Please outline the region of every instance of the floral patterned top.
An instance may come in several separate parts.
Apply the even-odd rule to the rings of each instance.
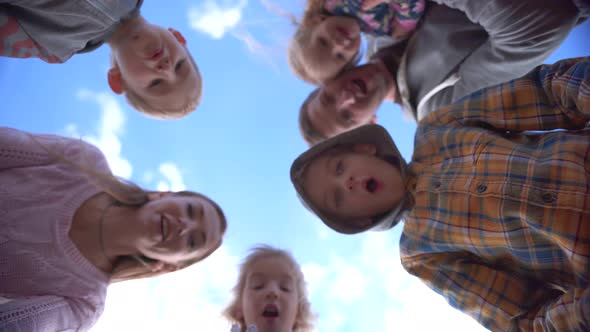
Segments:
[[[363,32],[377,36],[387,36],[401,40],[406,38],[410,33],[416,29],[418,23],[422,17],[425,10],[425,0],[386,0],[373,8],[366,11],[362,9],[362,4],[363,0],[326,0],[324,4],[324,9],[333,15],[340,16],[347,16],[355,18],[360,25]]]

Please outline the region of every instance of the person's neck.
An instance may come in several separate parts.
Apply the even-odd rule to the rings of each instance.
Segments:
[[[381,59],[375,59],[371,61],[371,62],[378,66],[383,74],[386,80],[387,90],[384,100],[396,103],[401,105],[401,101],[399,97],[397,82],[395,78],[393,73],[390,72],[388,67],[384,63]]]
[[[116,29],[111,36],[107,42],[111,48],[116,47],[120,44],[125,43],[128,36],[133,33],[134,28],[142,24],[146,24],[147,22],[142,15],[138,14],[138,15],[131,18],[121,23]]]
[[[137,229],[129,226],[136,223],[137,214],[135,207],[114,205],[108,206],[102,222],[103,242],[105,254],[113,260],[120,256],[127,256],[137,254],[137,245],[136,241]]]

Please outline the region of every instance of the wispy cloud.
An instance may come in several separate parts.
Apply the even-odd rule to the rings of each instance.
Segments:
[[[238,257],[229,254],[226,247],[222,246],[205,260],[183,270],[154,278],[123,282],[109,286],[104,313],[92,330],[93,332],[110,331],[141,331],[145,332],[168,331],[182,332],[187,331],[229,331],[230,327],[228,322],[221,316],[221,312],[230,299],[230,287],[234,284],[237,277],[237,267]]]
[[[408,274],[401,265],[398,246],[390,232],[371,232],[358,237],[362,242],[361,249],[357,255],[343,257],[331,252],[329,261],[322,264],[308,262],[302,266],[307,281],[313,304],[330,304],[322,306],[325,310],[319,313],[319,331],[336,331],[345,328],[357,330],[362,327],[350,326],[353,322],[358,322],[350,314],[350,310],[355,310],[357,315],[364,315],[357,310],[364,308],[377,308],[384,313],[380,321],[367,321],[362,330],[374,330],[372,326],[386,327],[385,331],[438,331],[440,326],[455,326],[457,331],[486,331],[473,320],[467,319],[464,314],[450,307],[443,298],[425,285],[418,279]],[[430,318],[425,321],[423,315],[426,311]]]
[[[207,0],[200,4],[201,5],[191,7],[188,12],[189,25],[194,29],[208,35],[214,39],[221,39],[228,32],[236,27],[242,19],[242,12],[247,4],[247,0],[240,0],[230,5],[222,5],[213,0]]]
[[[122,146],[120,137],[124,132],[125,117],[123,112],[119,103],[112,94],[101,92],[95,92],[85,89],[80,89],[77,94],[78,98],[85,101],[91,101],[97,104],[101,110],[101,114],[98,127],[96,129],[96,133],[86,136],[82,136],[83,139],[97,146],[105,155],[111,169],[114,174],[127,179],[131,178],[132,172],[132,165],[122,154]],[[66,125],[66,133],[80,137],[77,131],[77,126],[73,124]]]
[[[157,190],[162,191],[181,191],[187,189],[185,184],[181,173],[176,164],[171,162],[161,163],[158,169],[160,173],[165,179],[158,182],[157,186]]]

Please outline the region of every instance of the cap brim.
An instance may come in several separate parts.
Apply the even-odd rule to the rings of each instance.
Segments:
[[[307,208],[313,212],[328,226],[338,232],[348,234],[353,234],[368,230],[372,228],[378,229],[391,228],[381,224],[377,225],[374,224],[360,228],[354,225],[354,221],[337,219],[324,213],[314,205],[304,191],[302,186],[301,179],[309,162],[317,158],[324,152],[340,145],[367,144],[371,144],[376,147],[377,155],[381,157],[388,156],[394,156],[404,165],[398,165],[401,173],[402,179],[405,179],[405,163],[391,137],[382,125],[370,124],[343,133],[319,143],[300,155],[292,164],[290,172],[290,178],[295,187],[300,199]],[[394,212],[399,213],[399,208],[387,213],[385,217]]]

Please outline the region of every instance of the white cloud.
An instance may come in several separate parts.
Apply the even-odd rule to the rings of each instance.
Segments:
[[[220,314],[231,298],[230,289],[237,279],[237,266],[238,258],[229,254],[224,245],[205,260],[183,270],[154,278],[130,281],[114,284],[109,287],[104,313],[91,331],[95,332],[108,331],[140,331],[144,332],[167,331],[181,332],[186,331],[229,331],[230,325]]]
[[[370,232],[358,236],[360,243],[358,254],[344,256],[331,253],[328,263],[306,262],[302,266],[307,282],[313,309],[315,303],[323,308],[323,312],[318,312],[319,316],[318,326],[321,331],[338,331],[346,328],[355,330],[362,327],[349,325],[359,323],[358,315],[362,315],[371,307],[384,314],[371,317],[376,321],[365,321],[362,328],[367,330],[400,331],[433,331],[442,330],[465,331],[486,331],[482,326],[462,313],[454,309],[440,296],[416,278],[407,273],[403,268],[400,261],[398,243],[399,238],[389,232]],[[429,318],[423,319],[426,312]],[[357,316],[351,316],[352,311]]]
[[[120,138],[124,131],[125,117],[120,105],[112,94],[101,92],[94,92],[86,89],[78,90],[77,97],[82,100],[89,100],[98,104],[101,110],[101,117],[99,121],[98,133],[95,135],[90,135],[82,138],[97,146],[105,155],[111,169],[114,174],[127,179],[131,178],[132,172],[132,167],[129,161],[122,156],[122,146]],[[65,129],[70,133],[77,133],[77,126],[70,124]]]
[[[190,26],[197,31],[204,33],[215,39],[221,39],[229,31],[235,28],[240,22],[242,18],[242,12],[247,4],[247,0],[240,0],[232,6],[222,6],[217,2],[213,0],[207,0],[199,6],[195,6],[189,9],[188,16]]]
[[[181,172],[175,164],[170,162],[160,164],[159,169],[160,174],[164,176],[165,181],[159,181],[157,185],[157,191],[181,191],[186,189],[186,185],[184,183]]]

